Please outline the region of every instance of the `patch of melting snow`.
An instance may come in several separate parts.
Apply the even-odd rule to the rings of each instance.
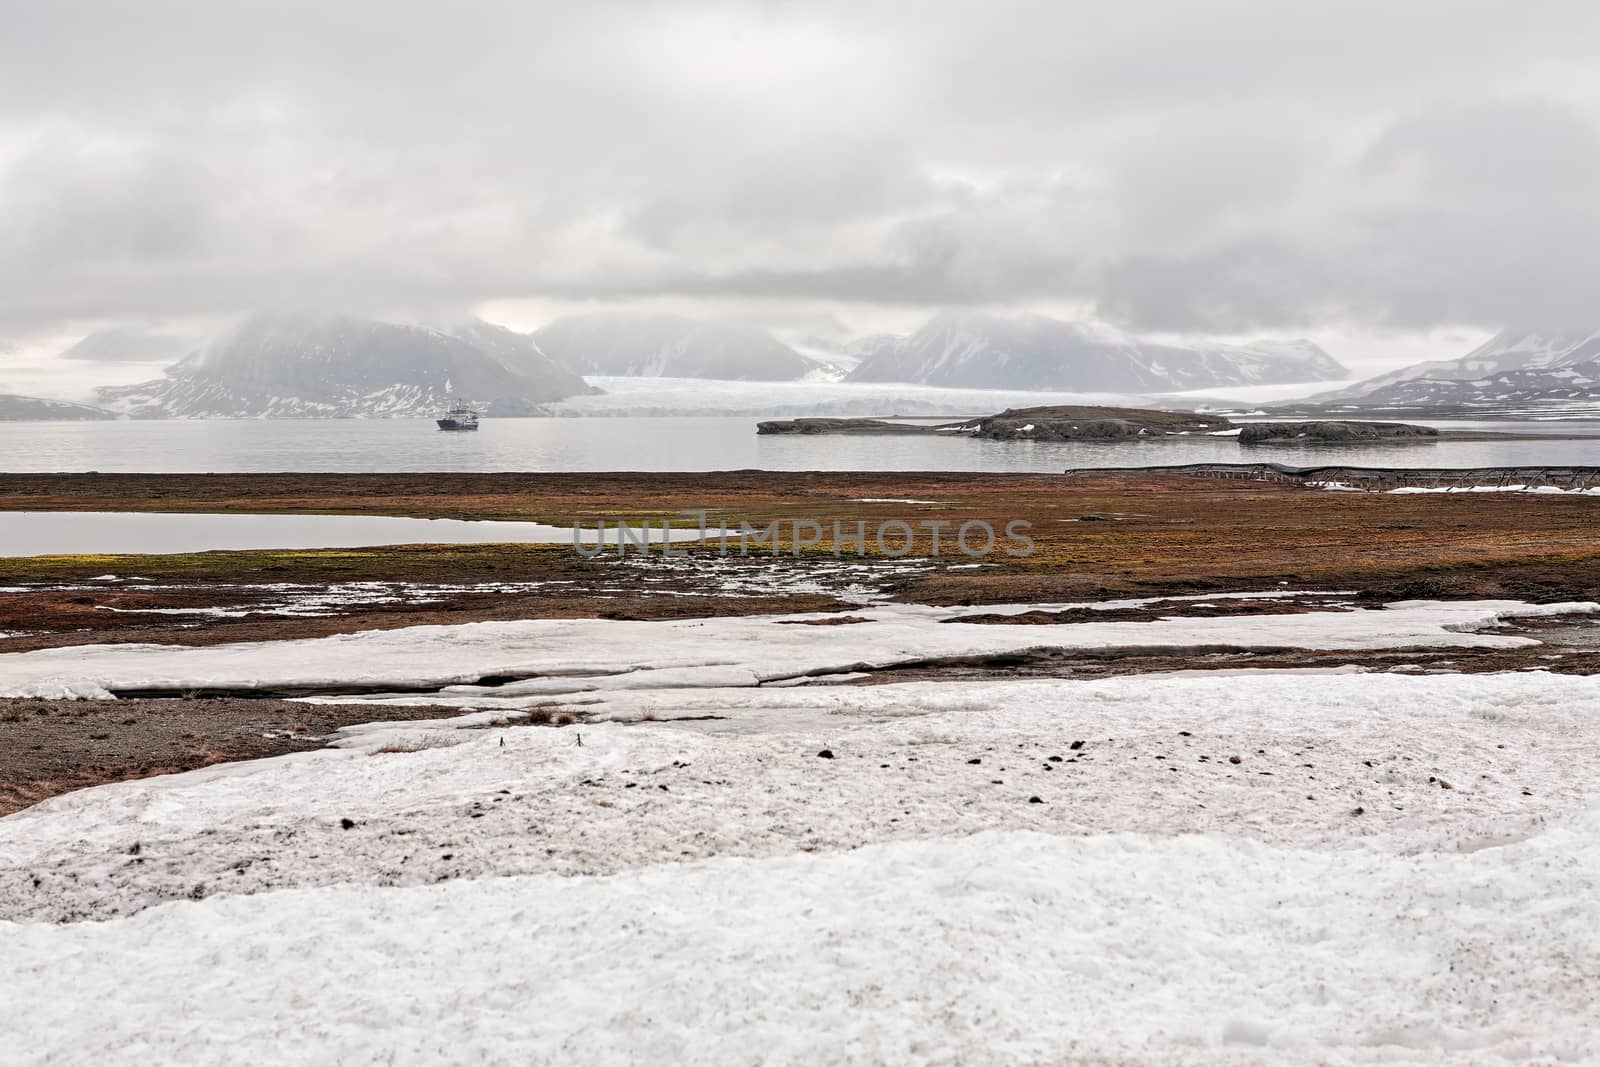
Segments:
[[[1480,632],[1510,618],[1600,613],[1600,604],[1587,602],[1535,605],[1513,601],[1399,602],[1380,610],[1070,623],[1047,626],[962,623],[964,615],[1156,604],[1165,597],[1094,604],[950,606],[875,604],[856,609],[863,625],[789,625],[796,621],[830,621],[825,613],[667,620],[545,619],[412,627],[300,640],[187,648],[157,645],[82,646],[0,655],[0,696],[106,698],[115,693],[202,690],[289,692],[348,691],[354,687],[450,690],[422,700],[470,706],[509,706],[557,693],[637,686],[655,671],[663,683],[691,685],[697,671],[708,685],[757,684],[803,675],[887,667],[936,659],[1007,656],[1049,650],[1164,648],[1382,650],[1529,647],[1541,643],[1530,637]],[[477,684],[489,677],[529,679],[535,697],[508,697],[506,687]],[[1187,599],[1216,601],[1229,595],[1212,593]]]
[[[1357,591],[1350,590],[1332,591],[1273,589],[1250,592],[1233,592],[1190,594],[1098,601],[1064,602],[1044,602],[1021,604],[974,605],[963,610],[970,614],[1022,614],[1034,612],[1056,612],[1081,609],[1096,611],[1122,610],[1144,608],[1166,603],[1208,604],[1213,601],[1232,600],[1265,600],[1314,599],[1328,602],[1328,607],[1348,602],[1338,599],[1355,596]]]
[[[817,683],[835,684],[867,678],[872,676],[870,672],[856,671],[846,671],[844,672],[798,676],[764,682],[761,688],[781,688],[794,687]]]
[[[367,581],[339,582],[322,585],[295,583],[273,583],[261,585],[205,586],[206,591],[222,596],[260,596],[258,600],[236,605],[177,607],[124,607],[96,604],[96,610],[125,614],[235,618],[262,616],[295,617],[317,617],[341,614],[353,608],[399,604],[424,605],[441,602],[452,596],[501,593],[515,595],[537,591],[551,586],[575,584],[572,579],[544,581],[463,583],[424,583]],[[141,592],[191,591],[196,587],[177,585],[151,585],[141,587]],[[74,586],[52,586],[53,591],[70,591]],[[8,591],[40,591],[40,587]]]
[[[892,561],[863,559],[799,560],[780,557],[691,555],[667,557],[628,557],[621,562],[628,567],[645,570],[662,570],[671,572],[657,581],[709,578],[714,588],[710,592],[688,589],[668,594],[688,597],[705,596],[742,597],[746,596],[831,595],[849,603],[882,602],[882,582],[928,573],[940,568],[936,563],[920,560]]]
[[[831,595],[850,603],[881,602],[883,582],[935,571],[941,564],[919,560],[892,561],[848,558],[831,561],[750,555],[746,557],[700,554],[685,556],[648,556],[606,557],[604,563],[623,568],[651,587],[681,582],[689,589],[648,589],[650,596],[727,598],[756,596]],[[195,586],[153,582],[149,579],[120,579],[143,582],[140,592],[194,592],[198,587],[222,599],[249,599],[247,603],[176,607],[126,607],[96,604],[98,610],[126,614],[230,618],[259,616],[314,617],[335,615],[364,607],[397,604],[425,605],[457,596],[500,594],[518,595],[578,584],[575,579],[449,583],[358,581],[321,584],[284,582],[263,584]],[[0,586],[0,593],[100,591],[117,577],[106,576],[84,582]],[[601,584],[590,588],[590,594],[600,598],[640,593],[636,587]],[[965,569],[989,564],[956,564],[949,569]]]
[[[952,502],[944,501],[928,500],[905,498],[855,498],[850,502],[865,503],[892,503],[914,505],[932,505],[947,506]]]

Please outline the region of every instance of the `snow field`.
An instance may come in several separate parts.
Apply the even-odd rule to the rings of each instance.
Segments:
[[[149,682],[270,687],[324,676],[378,686],[521,669],[544,675],[501,687],[460,686],[444,695],[467,712],[455,720],[367,725],[341,732],[338,748],[72,792],[0,821],[0,1062],[958,1063],[963,1062],[1480,1063],[1590,1061],[1600,1043],[1600,771],[1600,678],[1543,674],[1436,675],[1245,672],[1068,680],[958,681],[792,688],[756,682],[856,663],[1017,648],[1188,645],[1351,648],[1518,647],[1531,639],[1473,632],[1511,615],[1595,611],[1597,606],[1411,603],[1376,611],[1038,626],[942,623],[973,608],[864,607],[865,625],[805,626],[769,618],[650,623],[481,624],[209,649],[113,646],[0,656],[0,688],[76,686],[86,695]],[[603,721],[566,727],[484,728],[536,702],[576,707]]]
[[[401,723],[347,731],[344,747],[65,794],[0,822],[0,919],[65,921],[128,914],[164,901],[319,885],[395,886],[521,874],[608,875],[645,866],[726,855],[764,856],[853,849],[873,842],[1023,828],[1073,836],[1110,833],[1230,835],[1287,847],[1377,848],[1396,853],[1470,850],[1527,836],[1580,813],[1600,792],[1600,773],[1589,760],[1600,734],[1590,709],[1600,702],[1600,679],[1544,675],[1318,675],[1315,682],[1289,673],[1234,677],[1122,678],[1099,681],[925,682],[893,685],[607,694],[601,714],[726,716],[721,720],[481,730],[493,711],[454,722]]]
[[[1440,1063],[1581,1061],[1593,1052],[1597,971],[1576,964],[1600,946],[1600,824],[1594,817],[1490,853],[1402,856],[1362,851],[1338,855],[1217,838],[1116,835],[1077,839],[1019,831],[876,845],[850,852],[656,866],[609,878],[507,877],[380,892],[346,886],[169,905],[114,923],[0,926],[9,965],[0,975],[0,989],[28,1060],[250,1062],[752,1063],[1055,1062],[1101,1057],[1150,1063]]]
[[[995,655],[1037,649],[1105,649],[1143,647],[1209,647],[1235,649],[1336,649],[1515,648],[1537,643],[1528,638],[1477,633],[1508,618],[1598,612],[1600,603],[1533,605],[1512,601],[1409,601],[1376,610],[1038,626],[949,622],[963,615],[1017,612],[1082,605],[1024,605],[947,608],[891,604],[865,608],[856,614],[867,622],[843,626],[798,624],[827,616],[757,616],[637,622],[593,619],[524,620],[372,631],[314,639],[187,648],[162,645],[83,646],[0,655],[0,696],[104,699],[119,691],[272,690],[360,686],[417,688],[468,685],[486,676],[541,676],[530,685],[537,694],[615,686],[615,678],[671,670],[672,685],[727,684],[728,672],[740,672],[752,684],[810,673],[833,673],[939,657]],[[511,695],[504,687],[484,697]]]

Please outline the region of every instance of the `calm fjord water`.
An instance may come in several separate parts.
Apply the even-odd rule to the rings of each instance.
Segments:
[[[486,420],[478,434],[437,432],[431,420],[197,420],[74,422],[0,422],[0,471],[204,472],[607,471],[699,471],[750,468],[775,470],[1057,472],[1063,469],[1207,462],[1273,461],[1297,465],[1338,464],[1413,467],[1462,467],[1525,464],[1600,464],[1600,422],[1433,423],[1445,427],[1583,435],[1571,440],[1458,441],[1342,447],[1240,447],[1233,439],[1201,437],[1120,444],[973,441],[938,437],[757,436],[754,417],[577,417]]]

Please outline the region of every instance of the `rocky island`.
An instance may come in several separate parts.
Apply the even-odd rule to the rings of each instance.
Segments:
[[[1405,423],[1346,421],[1308,421],[1310,422],[1254,423],[1243,426],[1238,435],[1240,445],[1309,444],[1327,444],[1416,441],[1423,442],[1435,440],[1441,435],[1436,428]]]
[[[881,419],[841,417],[806,417],[793,419],[762,421],[757,424],[757,433],[761,435],[839,435],[927,434],[938,428],[924,423],[899,422]]]
[[[944,424],[863,418],[804,418],[759,422],[757,432],[764,435],[812,435],[835,434],[866,435],[899,434],[967,436],[991,440],[1076,441],[1121,441],[1204,435],[1237,437],[1241,444],[1335,444],[1384,440],[1435,440],[1440,432],[1430,427],[1401,423],[1334,421],[1279,423],[1236,423],[1224,416],[1187,412],[1095,406],[1042,406],[1002,411],[998,414]]]
[[[992,440],[1020,439],[1054,441],[1085,440],[1113,441],[1137,438],[1229,432],[1234,426],[1227,418],[1196,413],[1093,406],[1043,406],[1009,410],[993,415],[942,424],[919,423],[863,418],[805,418],[758,422],[757,433],[765,435],[793,434],[802,435],[829,434],[914,434],[963,435]]]

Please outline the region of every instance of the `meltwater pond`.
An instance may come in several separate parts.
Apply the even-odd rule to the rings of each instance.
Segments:
[[[376,516],[81,512],[35,512],[0,512],[0,557],[93,554],[156,554],[227,550],[348,548],[404,544],[434,544],[498,543],[571,544],[572,528],[528,522],[433,519]],[[670,530],[674,542],[698,538],[698,530]],[[650,544],[660,544],[662,530],[653,528],[649,533]],[[615,529],[606,529],[606,541],[615,543]],[[590,529],[582,538],[592,543],[596,534]]]

